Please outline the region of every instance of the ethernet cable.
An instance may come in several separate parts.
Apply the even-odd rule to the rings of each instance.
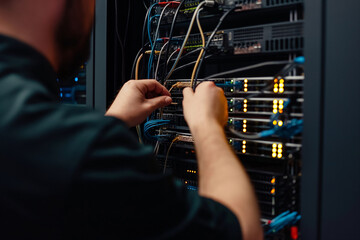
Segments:
[[[143,53],[139,55],[137,61],[136,60],[135,76],[135,80],[139,80],[139,66],[142,59],[144,55]],[[141,129],[140,125],[137,125],[136,128],[137,133],[139,140],[139,141],[142,145],[143,141],[142,140]],[[144,53],[148,54],[152,51],[147,51]],[[142,49],[138,52],[138,54],[141,53]],[[156,54],[158,54],[157,50],[155,53]]]
[[[174,138],[171,143],[167,151],[167,152],[164,164],[163,173],[164,175],[166,172],[167,164],[169,155],[172,147],[174,143],[177,143],[175,142],[179,141],[179,137],[178,136]]]
[[[191,86],[193,86],[194,82],[195,75],[197,71],[199,64],[200,60],[201,60],[203,55],[205,51],[204,46],[205,48],[205,39],[204,32],[203,32],[199,17],[200,13],[203,9],[201,9],[197,12],[196,17],[197,24],[200,34],[202,43],[202,47],[197,60],[194,67],[191,78]]]
[[[148,67],[148,71],[147,78],[150,79],[151,72],[152,66],[154,55],[154,53],[156,45],[156,40],[158,39],[159,33],[161,22],[165,13],[165,12],[167,9],[171,4],[172,3],[167,3],[161,12],[160,17],[159,16],[157,27],[154,38],[154,42],[152,46],[152,52],[149,59]]]
[[[194,13],[189,26],[187,34],[185,36],[183,43],[181,47],[178,55],[177,58],[170,71],[165,78],[165,82],[170,78],[174,71],[176,67],[179,62],[180,58],[181,57],[183,53],[188,40],[194,24],[196,17],[196,16],[198,12],[206,3],[206,1],[202,2],[197,6],[197,7]]]
[[[200,51],[201,49],[199,48],[197,48],[193,50],[189,52],[188,52],[180,57],[180,61],[181,60]],[[172,57],[169,57],[168,62],[169,64],[171,60],[172,62]],[[178,52],[181,50],[179,49],[175,50]]]
[[[149,26],[151,27],[151,22],[150,18],[151,12],[154,7],[158,5],[158,3],[155,3],[153,4],[149,7],[147,15],[148,31],[148,36],[151,48],[153,47],[153,45],[151,37],[151,33],[149,29],[150,29]]]
[[[156,68],[155,73],[155,77],[154,77],[157,81],[158,77],[158,72],[161,59],[161,57],[165,48],[169,45],[169,41],[165,43],[161,49],[158,57]]]
[[[177,52],[181,49],[177,49],[171,53],[166,62],[166,64],[169,64],[171,60],[176,53],[179,53]]]
[[[270,221],[270,223],[264,225],[265,228],[267,229],[266,234],[267,235],[278,232],[287,226],[295,225],[297,222],[301,220],[301,216],[298,212],[294,211],[296,212],[285,211],[287,212],[284,212]]]
[[[141,54],[139,55],[136,62],[135,73],[135,80],[139,80],[139,66],[142,59],[144,55],[144,53]],[[145,52],[145,54],[150,54],[153,52],[150,50],[149,50]],[[156,55],[160,53],[160,51],[155,51],[154,54]],[[141,53],[142,49],[138,52],[138,54]]]
[[[156,119],[158,120],[151,120],[147,121],[144,125],[144,135],[148,140],[152,140],[154,139],[158,141],[162,138],[165,137],[169,137],[169,135],[159,135],[153,136],[149,134],[149,131],[152,129],[163,126],[168,125],[170,122],[170,120]]]
[[[174,31],[174,29],[178,15],[185,2],[185,0],[182,0],[179,5],[174,15],[172,23],[170,29],[169,36],[169,40],[170,44],[167,47],[166,52],[165,59],[168,59],[169,55],[170,48]],[[167,63],[165,63],[163,71],[163,74],[164,76],[167,71],[167,67],[169,63],[168,61]],[[169,59],[173,58],[172,57],[171,55]]]
[[[245,71],[262,67],[276,65],[282,65],[287,64],[290,62],[288,61],[268,61],[270,62],[265,62],[248,66],[231,70],[214,74],[205,78],[207,80],[219,77],[241,72]]]
[[[225,13],[223,15],[220,19],[218,24],[215,28],[211,35],[210,36],[207,41],[207,43],[204,49],[203,49],[204,51],[202,56],[198,67],[195,74],[193,87],[195,90],[197,79],[198,81],[198,76],[201,69],[201,67],[204,61],[206,55],[206,51],[207,51],[210,45],[212,40],[226,17],[238,7],[234,7]]]

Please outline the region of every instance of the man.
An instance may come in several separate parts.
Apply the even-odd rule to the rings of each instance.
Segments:
[[[89,47],[89,37],[93,20],[95,0],[0,0],[0,165],[0,239],[179,239],[241,239],[257,240],[262,238],[262,231],[259,221],[259,212],[253,190],[245,171],[227,143],[223,128],[227,121],[226,100],[222,91],[212,83],[201,84],[194,93],[191,89],[184,89],[184,115],[194,137],[199,164],[199,194],[189,192],[171,177],[162,175],[152,157],[152,148],[138,144],[128,129],[142,122],[154,110],[172,103],[169,92],[155,80],[129,81],[122,89],[105,116],[97,112],[59,104],[57,98],[56,74],[68,75],[86,59]]]

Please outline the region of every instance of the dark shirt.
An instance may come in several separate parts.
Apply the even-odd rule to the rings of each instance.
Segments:
[[[0,36],[0,240],[25,239],[163,239],[240,239],[241,235],[239,223],[233,213],[222,205],[212,200],[200,197],[196,192],[190,192],[181,184],[168,175],[163,175],[152,157],[152,147],[140,145],[124,123],[116,118],[104,117],[101,113],[82,107],[63,105],[58,102],[58,89],[55,72],[49,63],[40,53],[28,46],[8,37]]]

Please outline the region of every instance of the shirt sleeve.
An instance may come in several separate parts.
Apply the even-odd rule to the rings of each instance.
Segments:
[[[233,213],[224,206],[210,199],[201,197],[195,192],[187,190],[181,183],[176,181],[169,175],[163,175],[152,155],[152,148],[138,144],[136,139],[122,123],[114,119],[113,123],[101,133],[81,167],[75,180],[75,187],[71,195],[72,199],[72,205],[69,211],[69,223],[72,236],[78,235],[79,239],[192,239],[196,238],[205,239],[241,239],[241,232],[239,222]]]

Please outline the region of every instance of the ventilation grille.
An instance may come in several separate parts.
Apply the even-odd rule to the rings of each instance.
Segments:
[[[237,41],[247,41],[262,40],[264,36],[264,28],[262,27],[255,27],[257,28],[243,29],[235,30],[234,33],[234,40]]]
[[[289,4],[300,3],[304,1],[302,0],[266,0],[266,6],[270,6],[268,7],[275,6],[287,5]]]
[[[302,22],[299,22],[295,23],[289,24],[274,26],[272,28],[272,38],[277,38],[296,37],[303,36],[303,24]]]

